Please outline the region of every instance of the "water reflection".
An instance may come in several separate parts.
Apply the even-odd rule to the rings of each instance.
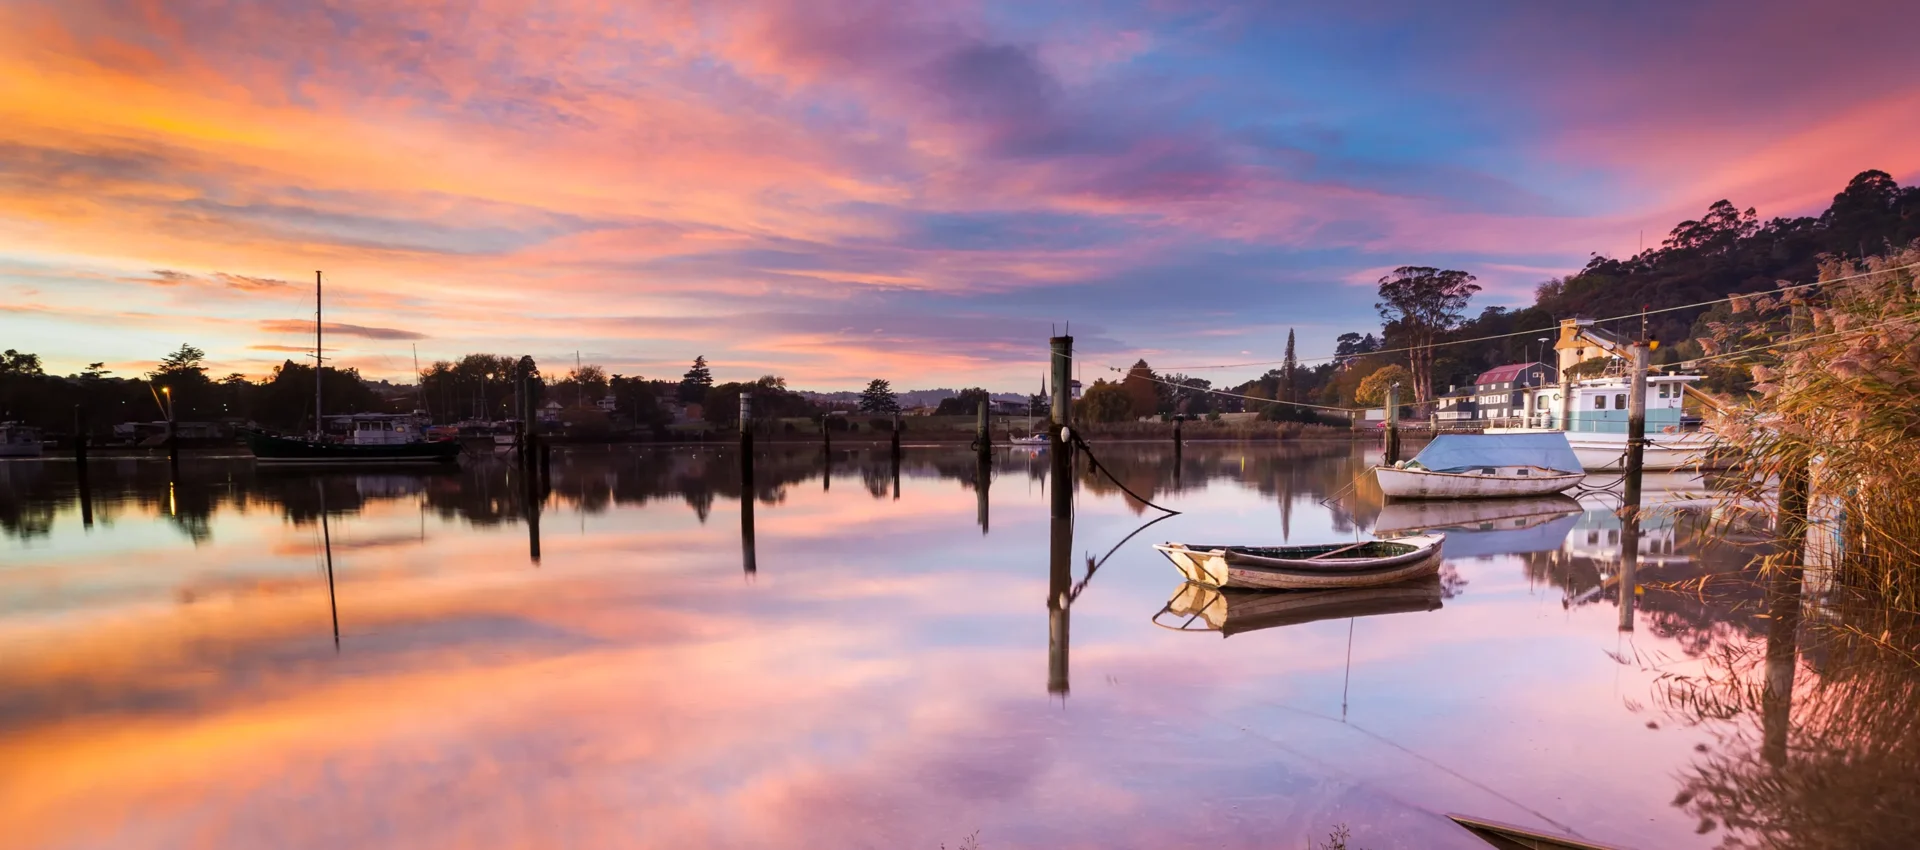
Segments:
[[[1874,847],[1849,819],[1878,819],[1882,838],[1911,839],[1912,684],[1901,669],[1826,642],[1809,648],[1809,622],[1841,619],[1813,579],[1797,597],[1739,580],[1759,549],[1711,544],[1701,482],[1651,482],[1630,572],[1617,498],[1604,495],[1491,503],[1389,504],[1359,474],[1378,454],[1344,444],[1259,446],[1101,446],[1100,459],[1129,490],[1185,512],[1167,519],[1068,457],[1001,450],[986,463],[968,449],[761,447],[749,479],[731,449],[556,451],[548,482],[494,460],[436,473],[319,474],[257,470],[245,459],[95,459],[83,484],[70,463],[0,463],[0,828],[10,846],[938,846],[978,830],[982,846],[1299,846],[1337,822],[1354,826],[1354,846],[1480,848],[1442,817],[1449,810],[1568,831],[1624,847],[1815,846],[1822,830]],[[1384,595],[1240,595],[1184,588],[1148,545],[1168,538],[1312,542],[1432,528],[1449,535],[1442,577]],[[1156,610],[1236,640],[1206,640],[1149,627]]]

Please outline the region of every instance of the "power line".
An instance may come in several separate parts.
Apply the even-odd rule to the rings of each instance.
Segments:
[[[1792,285],[1769,291],[1736,294],[1717,299],[1684,305],[1641,311],[1592,321],[1596,324],[1619,321],[1645,316],[1698,308],[1740,299],[1785,292],[1847,281],[1884,273],[1920,268],[1920,262],[1907,265],[1875,270],[1832,279]],[[1421,348],[1434,348],[1557,331],[1559,326],[1554,326],[1464,339],[1435,342],[1428,346],[1408,347],[1378,350],[1355,354],[1304,358],[1295,358],[1295,363],[1320,363],[1383,354],[1405,353]],[[1227,364],[1162,367],[1163,372],[1180,372],[1208,369],[1243,368],[1286,364],[1285,360]]]

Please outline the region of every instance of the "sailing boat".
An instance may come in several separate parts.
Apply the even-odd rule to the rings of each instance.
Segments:
[[[322,281],[320,272],[316,271],[316,322],[314,431],[305,438],[274,435],[258,430],[248,430],[244,436],[249,449],[258,463],[282,465],[354,465],[444,463],[455,461],[463,448],[455,439],[427,440],[420,425],[411,416],[390,414],[357,414],[350,417],[352,430],[346,439],[338,441],[327,439],[322,412]]]

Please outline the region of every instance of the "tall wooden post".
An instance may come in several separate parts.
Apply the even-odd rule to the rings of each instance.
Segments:
[[[904,425],[900,412],[893,412],[892,429],[890,439],[890,451],[896,471],[900,461],[902,451],[901,444]]]
[[[823,452],[830,453],[832,449],[831,444],[831,431],[830,427],[831,417],[827,412],[822,414],[821,425]]]
[[[88,458],[89,440],[89,426],[85,405],[75,405],[73,413],[73,450],[76,463],[84,468]]]
[[[1559,389],[1559,410],[1557,411],[1558,429],[1564,432],[1571,432],[1573,428],[1573,421],[1572,412],[1574,404],[1574,395],[1572,391],[1572,380],[1564,370],[1560,372]]]
[[[743,485],[750,492],[752,487],[753,475],[753,444],[752,395],[748,392],[742,392],[739,397],[739,433],[740,459]]]
[[[1646,399],[1648,351],[1644,344],[1635,344],[1631,351],[1631,373],[1628,403],[1628,416],[1625,467],[1625,501],[1636,509],[1640,502],[1646,434]]]
[[[983,458],[988,457],[991,450],[991,429],[990,422],[989,401],[981,400],[977,408],[976,433],[975,441],[977,453]]]
[[[1051,463],[1051,475],[1054,486],[1051,503],[1051,516],[1058,521],[1072,517],[1073,490],[1072,471],[1073,467],[1072,446],[1068,437],[1072,421],[1071,411],[1072,340],[1071,335],[1050,338],[1051,370],[1053,394],[1050,416],[1050,434],[1049,451]]]
[[[1392,465],[1400,460],[1401,441],[1400,428],[1400,385],[1396,382],[1390,385],[1387,391],[1385,416],[1386,421],[1385,464]]]

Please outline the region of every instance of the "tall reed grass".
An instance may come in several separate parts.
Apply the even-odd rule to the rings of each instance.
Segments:
[[[1731,320],[1715,323],[1703,344],[1709,358],[1746,367],[1753,381],[1751,397],[1713,416],[1712,426],[1736,455],[1742,471],[1731,499],[1773,499],[1782,484],[1802,475],[1810,486],[1813,523],[1810,529],[1789,518],[1775,532],[1789,542],[1808,530],[1817,567],[1833,566],[1836,586],[1854,591],[1867,603],[1889,610],[1920,613],[1920,274],[1919,245],[1861,262],[1832,261],[1822,265],[1818,287],[1789,289],[1733,300]],[[1770,566],[1805,566],[1810,559],[1793,546],[1770,559]]]

